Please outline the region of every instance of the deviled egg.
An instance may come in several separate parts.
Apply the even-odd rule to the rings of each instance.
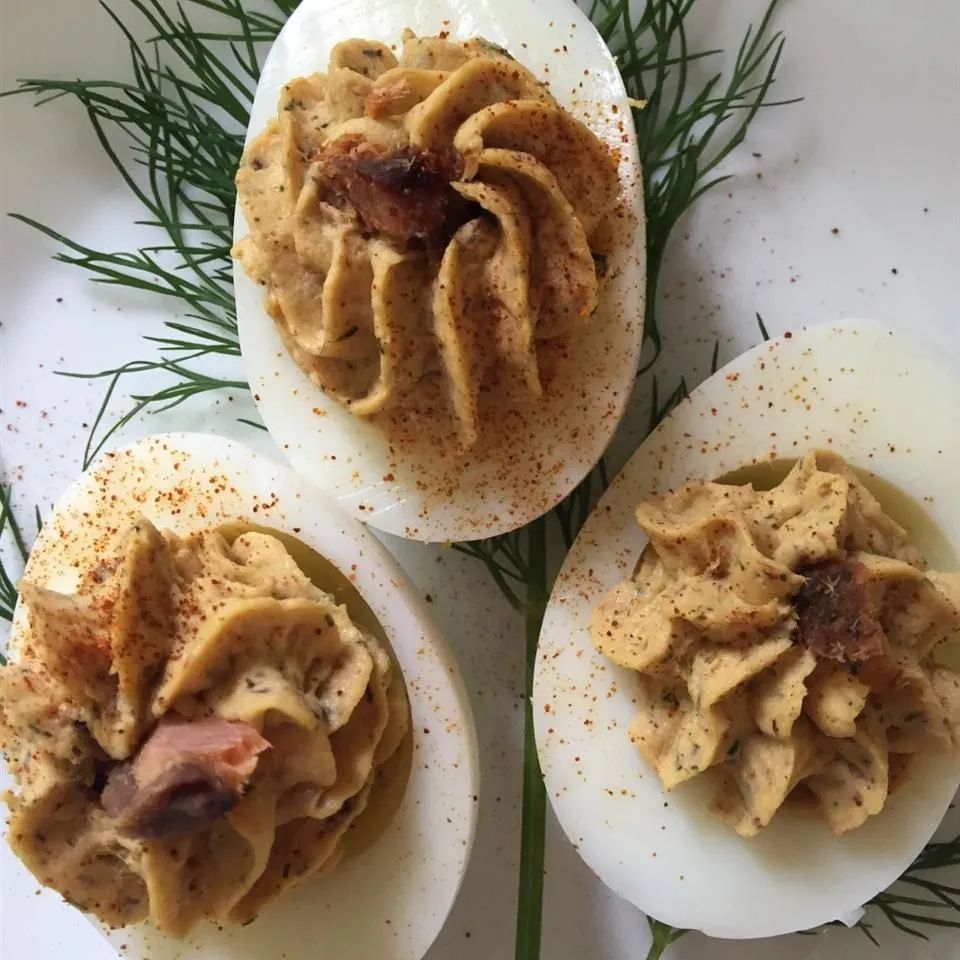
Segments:
[[[501,2],[340,3],[306,0],[286,23],[266,61],[254,103],[238,185],[236,297],[243,359],[264,422],[296,470],[331,492],[353,515],[388,532],[420,540],[463,540],[489,536],[521,526],[558,503],[597,462],[623,411],[636,369],[642,337],[644,270],[642,182],[629,103],[611,54],[580,9],[565,0],[519,7]]]
[[[947,364],[878,323],[855,321],[806,329],[760,345],[722,369],[685,399],[645,441],[601,500],[573,547],[555,587],[541,632],[534,691],[537,745],[549,795],[563,828],[589,866],[612,889],[658,920],[726,939],[774,936],[849,917],[903,873],[935,832],[960,784],[957,729],[960,688],[953,658],[960,617],[960,583],[959,570],[960,511],[952,488],[960,466],[960,382]]]
[[[10,665],[0,668],[0,743],[15,781],[7,842],[37,878],[96,919],[110,942],[152,957],[223,957],[245,951],[295,958],[329,954],[420,959],[446,919],[466,866],[475,826],[478,768],[475,735],[467,697],[452,656],[396,563],[374,538],[303,479],[237,443],[199,434],[156,435],[102,458],[70,487],[43,526],[25,569],[11,635]]]

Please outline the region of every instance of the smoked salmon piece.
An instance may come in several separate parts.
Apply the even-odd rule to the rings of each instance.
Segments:
[[[142,839],[161,839],[195,833],[236,806],[257,766],[259,757],[271,745],[253,727],[245,723],[209,718],[198,720],[162,720],[142,746],[134,759],[115,768],[109,774],[100,800],[123,834]]]

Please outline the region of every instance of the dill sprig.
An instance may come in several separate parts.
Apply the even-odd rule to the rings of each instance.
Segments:
[[[203,361],[215,356],[239,357],[230,255],[235,190],[232,177],[241,159],[244,133],[260,68],[259,56],[264,44],[272,40],[296,4],[290,0],[273,0],[279,18],[245,9],[241,0],[191,0],[194,7],[223,16],[222,31],[197,30],[182,5],[172,15],[163,0],[127,0],[152,35],[145,43],[137,40],[132,29],[107,4],[100,4],[128,41],[133,82],[26,78],[11,93],[34,95],[38,105],[62,96],[72,96],[84,107],[98,140],[122,180],[145,210],[141,226],[157,234],[158,241],[131,252],[97,251],[23,215],[18,219],[54,239],[61,248],[55,259],[85,269],[95,282],[132,289],[168,298],[185,310],[180,318],[166,322],[163,335],[146,337],[158,356],[130,362],[111,370],[67,375],[107,381],[85,448],[83,464],[86,468],[117,431],[143,412],[158,412],[210,391],[247,389],[244,380],[207,373]],[[111,404],[129,379],[161,374],[167,382],[149,392],[133,392],[128,409],[117,417]]]
[[[950,841],[930,842],[917,857],[907,871],[894,885],[871,900],[868,908],[881,913],[889,923],[904,933],[923,939],[930,939],[921,928],[925,926],[960,929],[960,886],[946,882],[944,871],[960,867],[960,833]],[[878,944],[873,925],[865,917],[857,926],[871,941]]]
[[[647,226],[647,270],[645,337],[653,347],[643,369],[649,369],[659,354],[663,338],[657,322],[657,285],[667,243],[680,217],[707,192],[730,177],[715,172],[731,152],[743,142],[749,127],[760,108],[796,102],[791,100],[768,100],[784,47],[784,36],[769,29],[779,0],[770,2],[759,25],[747,28],[728,76],[716,72],[698,90],[691,90],[690,64],[722,54],[722,50],[690,50],[685,22],[698,0],[647,0],[639,16],[633,16],[631,0],[592,0],[589,14],[616,57],[628,94],[644,105],[633,108],[643,171]]]
[[[683,929],[673,927],[660,921],[648,917],[648,923],[652,936],[651,945],[646,956],[646,960],[660,960],[667,948],[688,931]]]
[[[584,479],[554,510],[553,514],[559,526],[565,549],[569,550],[599,497],[606,489],[610,483],[605,459],[601,457],[596,466]]]
[[[547,557],[546,517],[539,517],[524,529],[527,541],[527,571],[524,622],[525,647],[524,678],[523,772],[522,781],[520,859],[519,867],[515,943],[515,960],[540,960],[542,927],[544,866],[546,837],[546,789],[536,748],[533,712],[533,687],[537,647],[542,623],[549,597]]]
[[[758,28],[748,28],[727,81],[717,73],[695,92],[690,90],[689,64],[721,51],[690,51],[684,22],[697,0],[647,0],[641,14],[634,20],[629,0],[592,0],[588,13],[616,57],[628,94],[645,105],[634,109],[643,174],[647,224],[647,263],[645,337],[652,347],[642,372],[649,369],[659,356],[663,339],[656,320],[657,283],[668,239],[682,214],[702,195],[728,178],[715,170],[743,140],[750,124],[762,106],[786,101],[767,101],[783,49],[783,36],[769,31],[777,0],[772,0]],[[515,960],[539,958],[542,903],[543,837],[546,798],[532,738],[529,682],[525,687],[526,715],[520,873]],[[537,600],[549,593],[548,584],[537,577],[548,568],[529,561],[546,549],[546,525],[538,521],[528,537],[528,555],[516,557],[514,534],[468,545],[462,548],[480,558],[512,606],[525,612],[528,662],[534,656],[542,615]],[[608,482],[602,461],[553,513],[566,547],[570,546]],[[654,380],[650,430],[688,393],[683,379],[662,403]],[[682,934],[650,918],[657,955]],[[719,343],[713,351],[712,368],[717,369]],[[518,583],[506,582],[512,570]],[[517,588],[519,582],[526,586],[525,596]]]
[[[11,501],[12,491],[10,484],[0,484],[0,537],[9,534],[18,562],[22,565],[27,559],[27,546],[18,522],[12,511]],[[0,618],[11,622],[18,595],[15,579],[7,570],[4,563],[0,563]]]
[[[25,564],[29,553],[29,543],[23,527],[14,513],[12,502],[12,484],[0,483],[0,618],[11,623],[18,596],[17,579]],[[39,508],[35,508],[36,531],[40,532],[41,520]],[[6,659],[0,650],[0,665],[6,665]],[[9,568],[13,564],[18,569],[16,573]]]

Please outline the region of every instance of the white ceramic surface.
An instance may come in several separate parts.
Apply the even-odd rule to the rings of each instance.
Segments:
[[[806,0],[781,4],[775,23],[787,36],[775,96],[803,96],[801,104],[763,111],[720,171],[734,177],[699,201],[672,236],[659,286],[658,314],[666,348],[655,370],[661,400],[684,374],[691,388],[708,374],[715,340],[723,363],[758,342],[757,312],[772,333],[845,316],[879,316],[960,361],[960,315],[952,253],[960,244],[960,127],[950,121],[960,107],[960,65],[955,54],[960,12],[955,0],[925,0],[922,16],[906,16],[899,0]],[[155,353],[139,339],[166,318],[164,302],[89,284],[81,271],[49,261],[57,245],[22,225],[0,216],[0,464],[26,517],[37,502],[44,512],[79,471],[86,430],[100,402],[102,385],[55,377],[55,370],[98,370]],[[476,845],[459,900],[429,959],[487,960],[512,954],[520,812],[523,624],[493,589],[484,568],[455,551],[387,538],[387,544],[425,595],[461,664],[477,718],[483,783]],[[156,231],[133,224],[144,216],[104,157],[81,108],[66,98],[36,110],[26,98],[0,98],[0,211],[22,211],[102,250],[164,242]],[[0,90],[24,76],[129,77],[126,45],[94,0],[0,0]],[[549,960],[638,960],[650,943],[645,920],[634,907],[609,892],[582,862],[552,817],[548,816],[543,957]],[[690,933],[669,949],[671,960],[957,960],[957,932],[936,930],[928,943],[899,933],[874,917],[879,949],[857,931],[749,942],[723,942]],[[108,960],[116,956],[94,929],[55,895],[41,891],[0,846],[0,955]],[[117,439],[123,443],[157,430],[211,430],[273,452],[267,435],[237,422],[256,414],[249,394],[213,395],[133,423]],[[699,0],[690,22],[689,41],[695,49],[725,48],[727,55],[700,62],[694,83],[730,64],[747,23],[760,17],[766,0]],[[611,459],[612,472],[633,452],[648,423],[653,378],[641,377]],[[110,409],[119,413],[128,404],[121,388]],[[244,378],[239,361],[223,367],[232,378]],[[131,13],[126,0],[113,0],[118,13]],[[130,14],[140,37],[150,32]]]
[[[262,417],[293,466],[332,493],[354,515],[384,531],[422,541],[444,542],[491,536],[523,525],[557,504],[596,463],[618,424],[635,376],[642,334],[645,272],[642,187],[634,133],[620,75],[595,29],[571,0],[361,0],[306,0],[286,24],[266,61],[254,104],[247,138],[257,135],[276,112],[281,88],[290,78],[325,69],[331,47],[338,41],[358,36],[397,44],[405,26],[422,35],[448,31],[455,40],[479,35],[504,47],[547,83],[556,97],[620,155],[621,200],[639,223],[625,230],[608,264],[608,275],[590,333],[571,348],[578,362],[563,364],[540,405],[520,407],[504,418],[501,441],[483,454],[444,455],[420,448],[419,455],[436,460],[411,463],[411,453],[392,443],[379,427],[356,417],[310,382],[291,358],[264,307],[263,291],[237,266],[234,271],[241,341],[245,365]],[[235,237],[245,236],[248,227],[238,211]]]
[[[717,937],[760,938],[806,929],[849,917],[901,875],[936,831],[960,783],[960,756],[943,753],[923,757],[908,783],[890,797],[884,810],[856,831],[839,839],[817,818],[780,815],[756,837],[746,841],[706,812],[715,782],[700,777],[667,794],[627,734],[636,712],[632,672],[612,664],[595,650],[588,633],[591,613],[606,591],[630,576],[647,540],[634,519],[637,503],[690,481],[720,478],[738,467],[798,456],[827,447],[907,493],[927,514],[955,551],[946,562],[955,564],[960,547],[960,505],[954,493],[960,468],[960,382],[956,367],[878,323],[855,321],[791,332],[742,354],[697,388],[642,444],[596,507],[569,554],[555,586],[541,632],[533,697],[538,748],[549,796],[559,820],[586,862],[610,888],[660,920]]]

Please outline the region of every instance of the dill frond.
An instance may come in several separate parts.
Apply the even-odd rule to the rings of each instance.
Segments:
[[[770,31],[778,0],[772,0],[758,26],[747,28],[728,77],[716,72],[699,89],[693,90],[689,67],[692,63],[721,55],[722,50],[690,50],[685,23],[698,0],[647,0],[639,17],[633,17],[630,0],[593,0],[589,15],[615,55],[629,96],[645,104],[633,110],[643,170],[647,225],[647,275],[645,335],[652,348],[643,370],[649,369],[658,358],[663,338],[657,322],[657,284],[666,246],[676,224],[695,201],[729,177],[715,171],[744,138],[760,108],[794,102],[769,100],[785,43],[782,33]]]
[[[57,260],[85,269],[95,282],[134,289],[163,297],[184,312],[177,319],[165,322],[166,331],[144,338],[160,357],[130,361],[114,370],[66,375],[106,380],[106,388],[84,450],[85,468],[119,429],[143,413],[158,412],[210,391],[248,389],[242,378],[218,377],[205,372],[203,360],[215,355],[239,358],[230,251],[235,193],[233,176],[242,154],[244,132],[260,68],[260,55],[296,4],[276,0],[277,17],[246,10],[240,0],[192,0],[192,6],[223,16],[222,32],[198,31],[182,5],[172,14],[161,0],[126,0],[151,38],[138,42],[132,28],[107,4],[101,6],[127,40],[133,78],[131,82],[25,78],[9,94],[31,94],[39,105],[61,96],[73,96],[85,109],[96,136],[120,177],[145,210],[141,225],[163,233],[165,241],[133,251],[98,251],[24,215],[16,218],[58,242]],[[160,372],[170,379],[152,393],[129,391],[130,408],[115,418],[111,404],[132,379]]]
[[[929,939],[922,927],[934,927],[960,929],[960,886],[947,882],[945,873],[948,869],[960,867],[960,834],[949,841],[931,842],[925,847],[902,877],[892,886],[872,899],[868,905],[868,911],[879,911],[888,922],[902,932],[921,939]],[[864,919],[857,925],[867,937],[876,943],[873,925]]]
[[[11,623],[18,596],[17,581],[29,554],[29,543],[23,527],[14,513],[12,502],[12,484],[0,483],[0,618]],[[41,520],[38,507],[35,511],[36,532],[40,532]],[[6,665],[6,659],[0,650],[0,665]]]

